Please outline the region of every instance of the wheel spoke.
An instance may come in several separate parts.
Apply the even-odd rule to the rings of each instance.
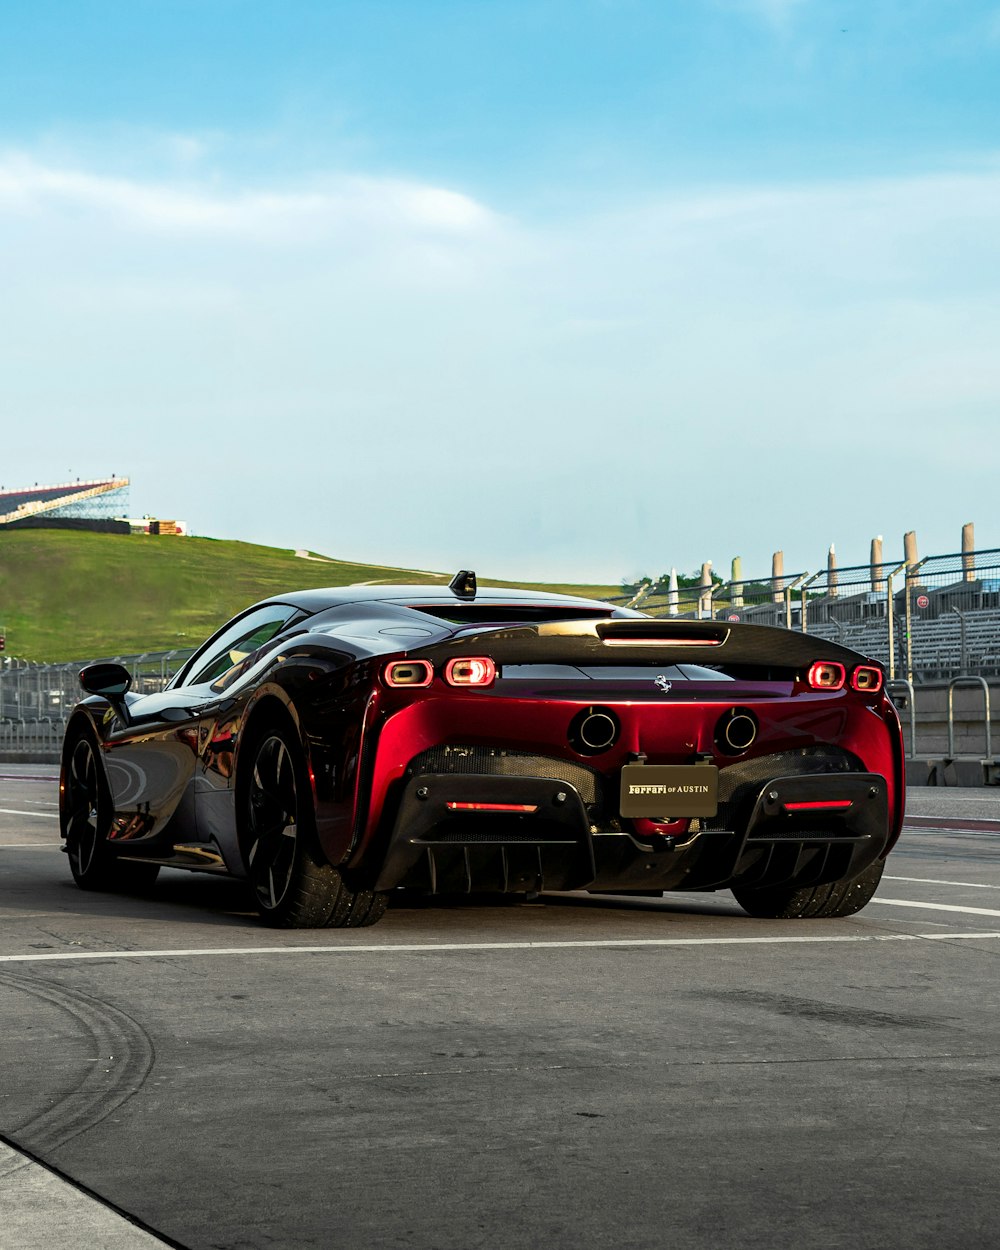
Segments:
[[[293,756],[285,742],[277,735],[265,740],[258,750],[251,776],[248,811],[248,833],[247,868],[250,879],[263,906],[271,910],[279,907],[289,888],[294,870],[298,836],[296,774]]]
[[[70,757],[66,793],[63,810],[63,831],[71,859],[79,876],[87,875],[93,865],[101,839],[100,820],[101,801],[97,759],[92,744],[82,736],[76,744]]]

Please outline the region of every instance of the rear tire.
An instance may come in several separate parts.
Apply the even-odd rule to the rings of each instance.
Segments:
[[[387,908],[388,898],[385,892],[362,890],[353,895],[350,907],[342,920],[330,922],[331,927],[366,927],[375,924],[384,914]]]
[[[72,874],[77,885],[84,890],[111,892],[116,891],[141,891],[153,886],[159,871],[159,865],[120,860],[107,841],[113,814],[112,798],[98,758],[97,749],[89,734],[81,729],[68,747],[65,759],[64,783],[60,796],[60,829],[66,844]]]
[[[316,835],[313,802],[302,749],[291,727],[270,725],[249,743],[248,771],[240,781],[240,841],[245,868],[263,924],[281,928],[354,927],[376,923],[385,910],[385,895],[366,891],[355,894],[346,887],[340,871],[323,858]]]
[[[802,889],[792,887],[734,888],[732,892],[737,901],[750,915],[758,918],[777,919],[832,918],[853,915],[862,909],[874,895],[884,870],[884,860],[877,860],[855,878]]]

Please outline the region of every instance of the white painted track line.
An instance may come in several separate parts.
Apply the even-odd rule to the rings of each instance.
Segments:
[[[58,813],[0,808],[0,814],[6,814],[33,817],[39,817],[45,819],[53,819],[58,820]]]
[[[64,952],[43,954],[1,955],[0,963],[31,963],[112,959],[193,958],[303,954],[333,955],[433,953],[440,952],[523,951],[667,947],[832,944],[908,941],[975,940],[1000,938],[1000,930],[939,933],[776,936],[705,938],[628,939],[466,943],[442,943],[363,945],[211,948]]]
[[[1000,917],[1000,910],[929,902],[923,902],[876,897],[871,900],[869,904],[879,904],[932,910],[995,917]]]
[[[975,883],[947,880],[885,875],[882,879],[886,881],[899,881],[909,883],[930,884],[963,887],[968,888],[1000,889],[1000,885],[980,882]]]

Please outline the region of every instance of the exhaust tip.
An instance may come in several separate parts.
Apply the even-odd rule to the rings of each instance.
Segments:
[[[756,717],[749,709],[736,707],[732,709],[721,718],[716,727],[716,743],[725,754],[740,754],[749,749],[756,739],[759,729],[759,724]]]
[[[597,754],[607,750],[614,745],[620,735],[620,724],[617,717],[610,709],[599,707],[590,707],[579,713],[572,721],[569,730],[569,740],[574,749],[580,754]]]

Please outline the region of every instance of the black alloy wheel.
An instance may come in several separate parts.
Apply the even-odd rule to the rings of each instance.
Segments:
[[[299,844],[298,812],[299,801],[296,771],[289,747],[280,734],[272,734],[261,743],[256,754],[249,790],[247,864],[248,874],[261,907],[270,912],[279,911],[291,888]]]
[[[317,841],[311,794],[301,748],[291,732],[283,727],[270,727],[250,749],[251,769],[241,805],[241,843],[246,872],[263,922],[276,927],[353,927],[373,924],[385,911],[385,895],[365,891],[354,893],[346,887],[340,872],[323,858]]]
[[[74,880],[82,889],[103,891],[145,888],[154,882],[159,870],[159,865],[120,860],[110,848],[107,838],[112,816],[112,803],[91,738],[81,731],[67,755],[63,788],[60,798],[60,828],[65,841]]]

